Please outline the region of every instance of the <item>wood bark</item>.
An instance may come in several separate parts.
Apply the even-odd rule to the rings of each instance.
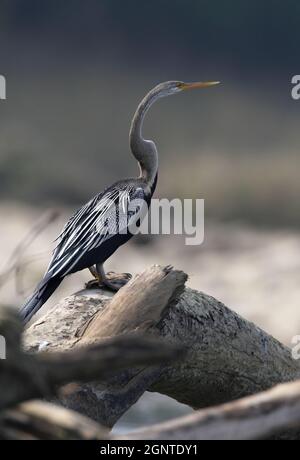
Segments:
[[[155,341],[151,338],[142,337],[138,334],[114,337],[98,343],[93,343],[88,346],[76,348],[61,352],[46,353],[42,351],[45,341],[42,342],[38,354],[25,353],[21,347],[21,339],[22,325],[16,314],[10,309],[1,308],[0,313],[0,335],[6,338],[7,358],[0,361],[0,411],[9,408],[18,403],[35,398],[53,396],[60,392],[62,396],[70,393],[72,388],[77,388],[77,384],[60,391],[60,387],[71,382],[88,382],[109,377],[118,371],[139,365],[149,366],[177,356],[181,351],[178,347]]]
[[[13,440],[37,440],[41,439],[46,440],[101,440],[110,438],[109,432],[88,418],[75,412],[46,402],[38,401],[33,401],[21,404],[10,410],[4,411],[0,414],[0,439]]]
[[[300,377],[300,363],[292,358],[290,350],[256,326],[242,318],[217,300],[203,293],[184,287],[187,277],[184,273],[168,267],[153,266],[133,279],[114,296],[103,290],[83,290],[61,302],[28,328],[24,335],[24,344],[27,352],[35,352],[42,348],[44,352],[72,349],[101,342],[109,337],[117,337],[132,333],[142,333],[184,349],[185,355],[159,365],[127,369],[111,378],[85,384],[69,395],[61,398],[61,402],[67,407],[80,411],[107,426],[112,427],[124,412],[147,390],[160,392],[196,409],[224,403],[268,389],[279,383],[294,380]]]
[[[300,415],[300,380],[280,385],[270,390],[229,403],[211,408],[199,410],[194,414],[132,432],[128,435],[119,437],[117,439],[170,440],[244,440],[267,439],[299,439]]]

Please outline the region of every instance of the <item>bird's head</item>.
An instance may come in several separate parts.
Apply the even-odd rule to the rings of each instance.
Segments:
[[[188,83],[183,82],[179,81],[168,81],[157,85],[157,87],[153,90],[161,97],[163,97],[178,93],[179,92],[187,90],[200,88],[204,88],[216,85],[220,83],[219,81],[198,82]]]

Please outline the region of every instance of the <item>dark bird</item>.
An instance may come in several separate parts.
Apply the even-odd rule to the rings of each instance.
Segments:
[[[98,282],[113,290],[118,290],[122,284],[109,279],[105,274],[103,264],[117,249],[132,237],[132,232],[128,231],[129,225],[136,223],[137,227],[142,215],[141,207],[130,209],[131,203],[137,201],[149,205],[157,183],[158,167],[158,154],[154,141],[143,139],[142,132],[143,121],[148,110],[153,103],[160,98],[178,93],[183,90],[213,86],[219,82],[207,82],[187,83],[175,81],[169,81],[158,85],[147,94],[138,106],[132,121],[130,132],[130,148],[139,165],[140,171],[139,177],[122,180],[116,183],[97,195],[75,213],[66,224],[58,238],[58,243],[46,272],[44,276],[31,297],[21,309],[21,317],[26,324],[53,293],[67,275],[88,268]]]

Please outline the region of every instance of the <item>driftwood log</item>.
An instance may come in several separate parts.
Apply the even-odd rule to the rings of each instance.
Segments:
[[[60,387],[73,381],[84,382],[106,378],[119,370],[126,369],[132,366],[141,365],[150,365],[160,363],[164,360],[176,357],[182,351],[178,347],[167,345],[149,338],[144,338],[138,335],[131,335],[115,337],[99,343],[59,353],[40,353],[35,356],[24,352],[21,347],[21,324],[11,310],[6,310],[2,308],[0,318],[0,334],[6,338],[7,356],[6,360],[0,360],[0,411],[9,408],[15,404],[34,398],[52,396],[58,393],[68,394],[72,386],[61,392]]]
[[[290,350],[250,322],[243,319],[214,298],[200,292],[185,288],[186,274],[168,267],[154,266],[134,278],[114,296],[104,290],[84,290],[65,299],[32,324],[22,336],[26,353],[20,351],[22,358],[21,374],[28,384],[28,369],[36,368],[30,393],[19,389],[20,385],[12,385],[9,403],[1,394],[13,379],[17,370],[6,368],[6,380],[0,392],[1,408],[35,397],[56,395],[57,400],[67,408],[78,411],[107,427],[112,427],[124,412],[147,390],[163,393],[197,409],[227,403],[213,409],[203,409],[189,417],[133,434],[134,438],[191,439],[204,439],[217,438],[232,439],[266,437],[290,427],[299,427],[300,383],[287,384],[280,389],[227,404],[231,401],[267,390],[279,383],[297,380],[300,375],[300,364],[292,358]],[[117,347],[113,359],[101,360],[101,349],[109,351],[112,345]],[[20,337],[20,326],[16,320],[13,342]],[[17,414],[4,411],[8,420],[14,420]],[[56,386],[76,381],[57,392]],[[95,437],[109,436],[99,429]],[[85,371],[80,372],[82,360],[86,360]],[[292,385],[292,396],[288,398],[288,385]],[[0,335],[5,323],[0,317]],[[95,424],[86,432],[95,434]],[[140,355],[136,354],[139,342],[141,346]],[[15,410],[22,412],[27,408],[23,406]],[[288,437],[298,437],[293,430]],[[261,425],[264,429],[253,429]],[[30,409],[31,419],[34,411]],[[68,433],[74,433],[70,427]]]
[[[62,399],[63,405],[80,411],[107,426],[112,427],[124,412],[147,390],[160,392],[196,409],[224,403],[268,389],[277,384],[297,379],[300,375],[300,364],[292,358],[290,351],[276,340],[226,307],[222,303],[207,295],[185,287],[186,274],[168,267],[154,266],[137,276],[113,297],[103,290],[84,290],[62,301],[31,326],[24,334],[26,351],[34,352],[42,347],[44,351],[55,351],[64,350],[135,332],[144,332],[185,349],[185,355],[176,361],[162,365],[127,370],[108,380],[88,384],[78,388],[74,393]]]
[[[300,381],[279,385],[268,391],[219,406],[198,411],[194,414],[163,423],[158,424],[148,428],[135,431],[126,436],[119,437],[119,439],[166,440],[243,440],[266,439],[299,439],[300,413]]]

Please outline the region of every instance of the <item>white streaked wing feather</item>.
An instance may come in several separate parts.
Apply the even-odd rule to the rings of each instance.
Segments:
[[[59,241],[51,261],[48,268],[52,276],[63,274],[64,276],[70,272],[78,262],[83,255],[92,249],[98,247],[105,241],[110,238],[119,231],[125,230],[128,225],[128,218],[126,211],[131,199],[144,199],[144,192],[142,188],[134,189],[136,188],[127,184],[123,189],[117,188],[112,189],[106,192],[101,196],[97,196],[91,200],[76,213],[74,215],[65,226],[59,237]]]

